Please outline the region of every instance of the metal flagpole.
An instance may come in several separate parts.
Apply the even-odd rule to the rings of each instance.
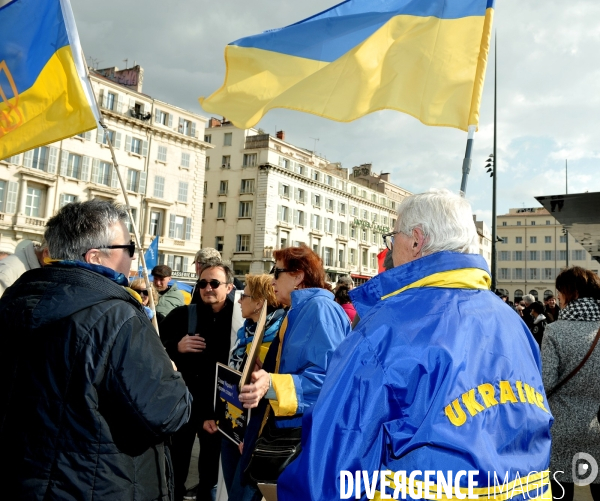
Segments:
[[[491,272],[492,276],[491,287],[492,292],[496,292],[497,284],[497,225],[496,202],[496,196],[498,169],[497,146],[497,31],[495,37],[494,86],[494,111],[493,126],[494,130],[493,143],[493,189],[492,212],[492,243],[491,266]]]
[[[474,139],[474,135],[476,127],[475,125],[468,125],[468,135],[466,148],[465,157],[463,161],[462,173],[462,177],[460,191],[462,197],[466,196],[467,181],[469,173],[471,168],[472,160],[472,148]]]
[[[100,124],[104,130],[104,137],[107,141],[112,158],[113,163],[113,167],[118,177],[124,198],[131,225],[133,229],[134,237],[139,259],[142,266],[143,276],[148,293],[149,301],[149,306],[153,312],[153,317],[151,321],[157,332],[160,335],[157,322],[155,304],[151,290],[151,286],[148,275],[144,253],[141,245],[141,241],[137,226],[133,217],[125,185],[119,169],[118,164],[110,137],[110,135],[106,133],[108,129],[105,123],[92,86],[87,65],[85,65],[86,73],[92,92],[92,96],[101,119]]]

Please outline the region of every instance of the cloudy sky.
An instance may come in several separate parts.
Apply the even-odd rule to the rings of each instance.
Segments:
[[[565,193],[565,162],[568,158],[568,192],[600,191],[600,5],[597,0],[543,1],[501,0],[497,2],[494,26],[498,37],[498,215],[507,212],[509,208],[540,206],[533,196]],[[274,0],[222,0],[218,2],[203,0],[140,1],[128,0],[71,0],[85,54],[101,67],[132,65],[134,61],[144,68],[144,92],[154,97],[205,115],[197,101],[198,96],[208,96],[221,85],[224,77],[223,47],[233,40],[298,21],[339,3],[329,0],[278,1]],[[288,142],[312,149],[332,161],[340,161],[345,168],[371,161],[376,172],[392,172],[392,182],[414,192],[420,192],[432,187],[445,187],[458,192],[467,134],[453,129],[424,126],[414,118],[392,111],[377,112],[351,123],[343,124],[288,110],[273,110],[257,125],[272,134],[278,129],[284,129]],[[476,134],[472,168],[467,193],[476,213],[490,225],[492,184],[483,167],[492,148],[493,128],[493,52],[492,48],[481,110],[480,131]]]

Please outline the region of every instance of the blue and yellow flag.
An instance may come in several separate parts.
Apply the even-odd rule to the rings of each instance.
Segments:
[[[95,128],[100,116],[94,100],[69,0],[14,0],[0,8],[0,159]]]
[[[208,98],[199,101],[207,112],[223,115],[239,128],[253,127],[269,109],[285,108],[303,111],[338,121],[347,122],[381,109],[394,109],[411,115],[427,125],[446,126],[467,130],[469,125],[478,125],[480,104],[491,34],[494,0],[348,0],[321,13],[287,27],[240,39],[228,45],[225,52],[227,70],[224,85]]]

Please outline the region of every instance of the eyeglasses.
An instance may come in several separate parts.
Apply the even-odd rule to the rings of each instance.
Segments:
[[[252,299],[252,297],[253,296],[249,295],[243,293],[241,294],[240,295],[240,299],[248,298]]]
[[[213,289],[217,289],[217,288],[221,286],[219,285],[226,284],[225,282],[221,282],[215,279],[208,281],[204,279],[203,279],[198,282],[198,287],[201,289],[205,289],[209,284],[212,290]]]
[[[133,290],[139,294],[144,296],[148,296],[148,291],[146,290],[131,289]]]
[[[383,240],[385,245],[387,249],[391,251],[393,248],[394,236],[399,233],[402,233],[399,231],[393,231],[382,235]]]
[[[288,273],[296,271],[297,270],[290,270],[282,268],[279,268],[273,267],[270,272],[269,274],[273,274],[276,281],[278,279],[280,274],[283,273]]]
[[[133,259],[135,252],[135,243],[132,239],[129,244],[107,246],[97,247],[97,249],[127,249],[129,253],[129,257]],[[82,255],[84,259],[87,252]]]

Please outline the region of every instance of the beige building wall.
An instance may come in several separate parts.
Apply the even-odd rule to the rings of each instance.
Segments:
[[[549,294],[556,295],[555,280],[558,273],[567,266],[580,266],[598,273],[599,263],[591,258],[590,254],[569,235],[568,240],[569,254],[567,263],[566,240],[562,227],[545,208],[524,208],[520,209],[510,209],[508,214],[497,216],[497,235],[504,241],[497,244],[497,258],[498,288],[506,291],[511,300],[519,299],[523,294],[533,293],[540,301]]]
[[[478,235],[478,243],[479,253],[486,261],[489,269],[491,270],[491,248],[492,236],[490,230],[487,226],[483,221],[477,221],[475,214],[473,220],[475,224]]]
[[[274,250],[303,243],[314,249],[322,258],[330,280],[335,281],[338,276],[349,274],[359,283],[377,274],[377,255],[383,248],[382,234],[392,230],[395,222],[397,206],[409,192],[389,182],[388,174],[374,174],[369,164],[349,170],[285,141],[283,132],[274,137],[255,129],[241,130],[226,122],[210,119],[204,139],[215,147],[207,155],[202,240],[203,247],[217,247],[226,259],[232,259],[236,276],[243,278],[243,274],[268,272],[272,266]]]
[[[41,241],[47,219],[68,202],[89,200],[94,198],[109,199],[125,202],[107,143],[106,134],[111,136],[119,168],[142,240],[144,249],[158,236],[160,257],[177,271],[193,271],[192,260],[200,246],[201,230],[202,189],[204,181],[205,152],[210,146],[203,141],[205,118],[141,93],[142,68],[137,67],[127,70],[129,77],[140,76],[133,87],[120,84],[95,72],[91,74],[92,85],[108,129],[107,134],[101,129],[62,140],[0,161],[0,251],[12,252],[21,239]],[[135,259],[132,269],[138,269]]]

